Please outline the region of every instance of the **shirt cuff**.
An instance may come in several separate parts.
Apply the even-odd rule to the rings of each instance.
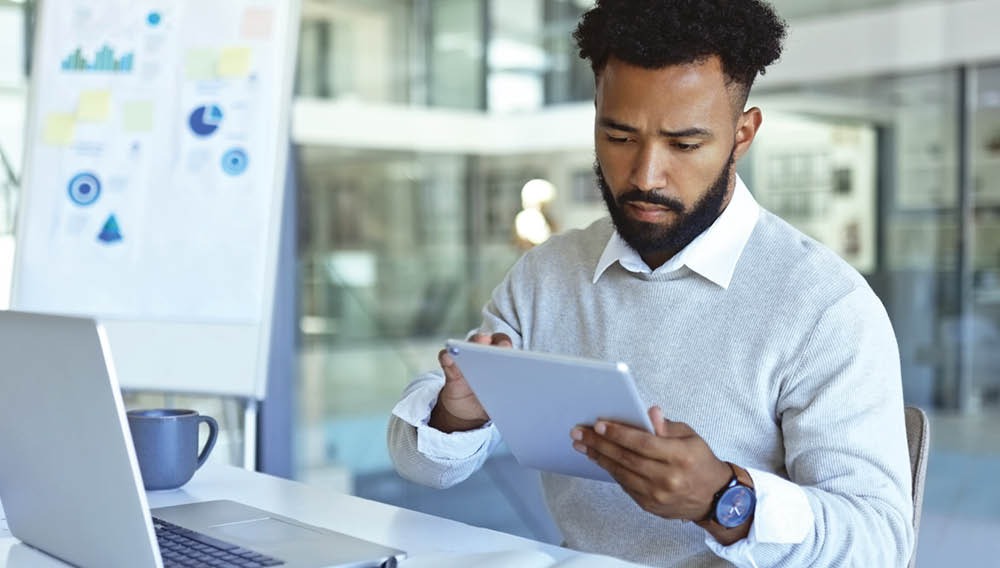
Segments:
[[[804,490],[796,484],[772,473],[746,468],[753,482],[757,501],[751,528],[747,537],[728,546],[721,545],[711,534],[706,532],[705,543],[715,554],[741,567],[756,566],[752,557],[752,549],[757,543],[778,544],[797,544],[803,542],[814,527],[814,515]]]
[[[470,458],[483,449],[490,441],[494,427],[492,420],[474,430],[445,433],[432,427],[428,423],[444,381],[442,377],[440,380],[430,380],[414,389],[401,399],[391,412],[405,422],[415,427],[417,431],[417,450],[425,456],[440,460],[462,460]]]

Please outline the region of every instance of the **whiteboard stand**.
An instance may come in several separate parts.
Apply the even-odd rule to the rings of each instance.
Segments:
[[[244,421],[243,464],[244,469],[251,471],[256,471],[258,409],[259,401],[255,398],[248,398],[244,400]]]

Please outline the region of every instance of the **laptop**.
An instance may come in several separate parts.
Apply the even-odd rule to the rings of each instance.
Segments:
[[[10,532],[21,541],[67,563],[84,567],[171,568],[175,566],[319,568],[324,567],[393,567],[406,555],[400,551],[231,501],[213,501],[149,510],[104,329],[92,319],[0,311],[0,495]]]

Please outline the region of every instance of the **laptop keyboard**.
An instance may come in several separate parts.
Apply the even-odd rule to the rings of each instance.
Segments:
[[[165,568],[192,568],[196,567],[225,568],[260,568],[284,565],[285,562],[205,535],[161,520],[154,517],[153,522],[163,562]]]

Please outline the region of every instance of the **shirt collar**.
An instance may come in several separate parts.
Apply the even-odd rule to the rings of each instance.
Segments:
[[[685,266],[726,290],[729,286],[737,263],[759,217],[760,208],[741,178],[737,175],[733,196],[726,208],[712,225],[667,262],[655,270],[650,269],[635,250],[628,246],[615,230],[611,236],[597,265],[593,278],[593,283],[597,282],[605,271],[617,261],[629,272],[656,275],[673,272]]]

